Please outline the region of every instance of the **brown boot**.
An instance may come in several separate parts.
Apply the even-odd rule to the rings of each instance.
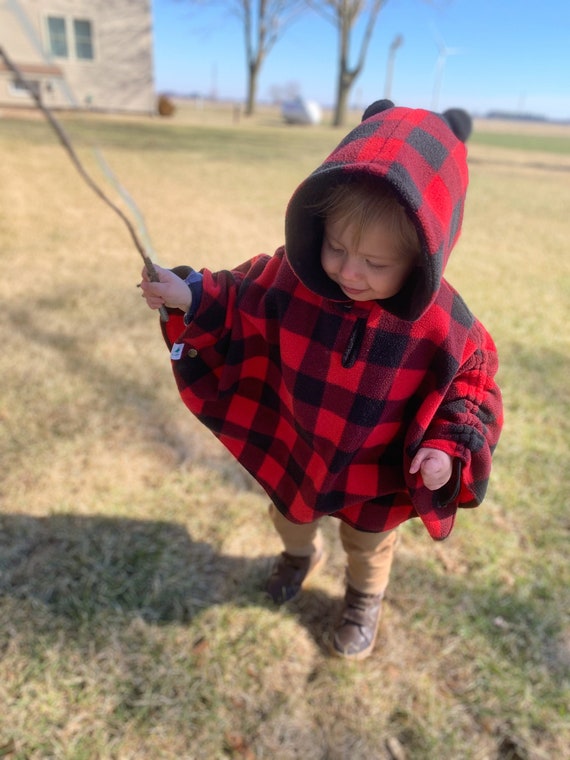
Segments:
[[[379,623],[383,594],[363,594],[347,585],[345,597],[345,603],[340,620],[335,629],[331,649],[335,655],[348,659],[360,660],[369,656],[375,644]]]
[[[322,549],[307,556],[295,556],[283,551],[275,563],[265,590],[276,604],[282,604],[294,598],[299,592],[304,581],[308,576],[323,560],[324,554]]]

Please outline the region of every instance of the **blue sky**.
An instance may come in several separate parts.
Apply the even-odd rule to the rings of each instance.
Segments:
[[[556,119],[570,119],[570,0],[437,0],[431,4],[423,0],[389,0],[380,13],[364,70],[352,89],[351,104],[361,107],[384,95],[389,46],[397,34],[404,37],[395,57],[391,96],[398,105],[432,108],[463,107],[477,115],[493,110],[523,111]],[[246,74],[243,32],[239,21],[217,4],[201,7],[179,0],[153,0],[156,87],[160,91],[208,94],[215,91],[218,97],[244,100],[246,88]],[[291,26],[270,53],[262,69],[259,82],[259,100],[270,100],[272,88],[294,85],[302,96],[328,106],[335,101],[337,35],[332,25],[314,13],[306,13]],[[438,40],[453,52],[446,56],[442,79],[437,78]]]

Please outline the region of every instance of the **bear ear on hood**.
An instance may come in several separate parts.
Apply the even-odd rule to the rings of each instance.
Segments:
[[[454,134],[461,142],[465,143],[471,134],[472,128],[472,120],[470,116],[465,110],[457,108],[445,110],[442,116],[449,126]]]
[[[469,114],[465,110],[458,108],[453,108],[445,111],[441,116],[453,133],[461,142],[465,143],[471,134],[472,128],[472,120]],[[382,99],[374,102],[367,107],[362,116],[362,121],[382,112],[394,107],[394,103],[388,99]]]
[[[363,114],[361,121],[364,121],[374,115],[394,107],[394,103],[388,99],[382,99],[374,102],[367,107]]]

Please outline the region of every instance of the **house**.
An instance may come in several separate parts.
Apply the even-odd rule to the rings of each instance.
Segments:
[[[33,86],[45,105],[51,108],[79,108],[115,112],[153,113],[157,110],[154,86],[151,0],[20,0],[0,0],[0,48],[21,73],[26,82]],[[18,82],[16,77],[0,55],[0,106],[30,106],[35,103],[28,90]]]

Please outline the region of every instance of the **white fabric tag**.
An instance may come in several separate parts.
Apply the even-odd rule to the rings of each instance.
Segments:
[[[174,361],[178,360],[182,357],[182,353],[184,348],[184,344],[174,343],[171,350],[170,358]]]

